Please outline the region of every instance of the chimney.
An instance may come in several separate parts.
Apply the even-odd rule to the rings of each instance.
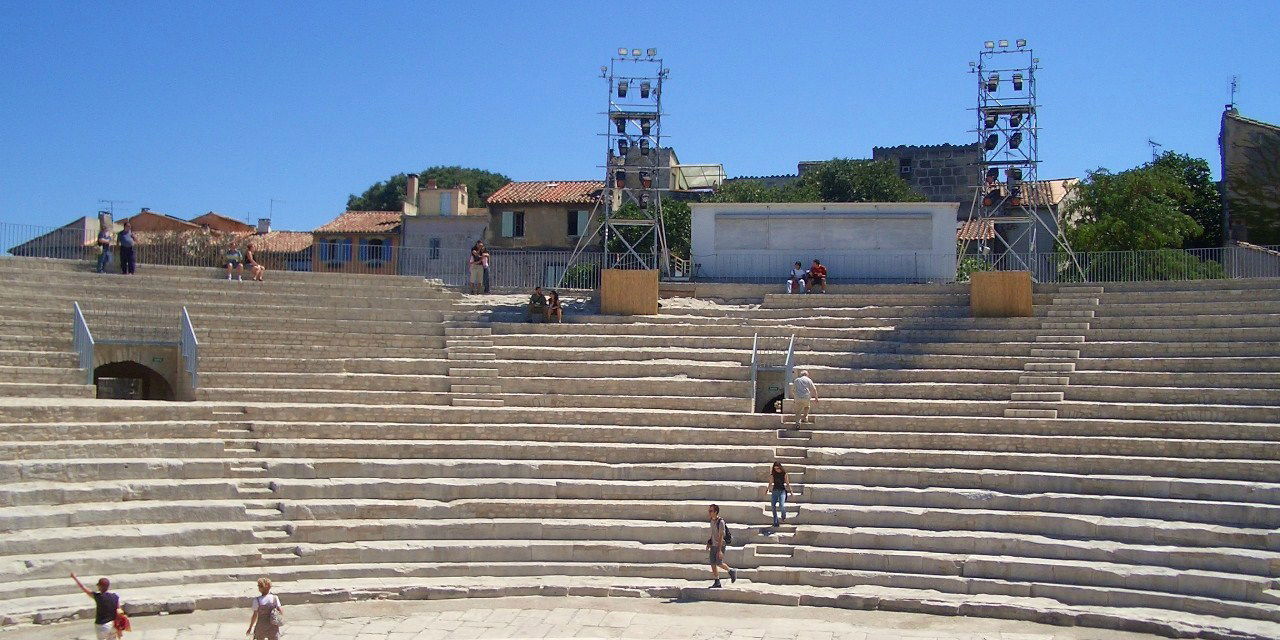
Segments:
[[[432,190],[437,190],[437,180],[433,178],[429,178],[427,181],[427,189]]]
[[[408,174],[407,179],[405,195],[407,201],[417,202],[417,194],[419,190],[419,176],[416,174]]]
[[[150,212],[150,209],[147,207],[141,207],[140,212],[141,213],[145,213]]]
[[[270,232],[271,218],[259,218],[257,223],[257,227],[256,232],[259,234],[266,234]]]

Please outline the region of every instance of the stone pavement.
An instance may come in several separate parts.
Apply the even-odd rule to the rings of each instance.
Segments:
[[[624,598],[567,598],[523,597],[486,600],[376,601],[286,607],[286,640],[466,640],[492,638],[614,638],[707,640],[1153,640],[1154,636],[1097,629],[1063,628],[1016,621],[867,611],[701,602],[665,602]],[[244,638],[250,611],[204,611],[193,614],[134,618],[135,631],[124,640],[216,640]],[[86,620],[49,626],[0,631],[2,640],[93,640],[91,625]]]

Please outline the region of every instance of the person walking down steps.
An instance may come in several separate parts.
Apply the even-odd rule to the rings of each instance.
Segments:
[[[816,386],[810,377],[808,371],[801,371],[801,375],[793,380],[795,407],[795,421],[797,425],[804,424],[805,422],[812,423],[812,418],[810,414],[812,403],[818,401]]]
[[[253,640],[280,640],[282,636],[282,628],[284,624],[282,606],[278,597],[271,593],[272,582],[269,578],[263,577],[258,579],[257,584],[260,595],[253,600],[253,612],[246,635],[252,634]]]
[[[780,524],[779,515],[781,511],[781,522],[786,523],[786,497],[792,493],[787,477],[787,473],[780,462],[775,461],[771,467],[769,484],[768,488],[770,495],[770,504],[772,512],[773,527],[777,528]]]
[[[728,566],[724,558],[725,549],[732,539],[724,519],[720,517],[720,508],[716,503],[708,506],[708,513],[710,525],[710,534],[706,545],[708,549],[713,581],[711,588],[721,588],[721,584],[718,571],[722,568],[728,573],[731,582],[736,582],[736,571]]]

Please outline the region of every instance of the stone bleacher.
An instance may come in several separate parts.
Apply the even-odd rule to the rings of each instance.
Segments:
[[[242,606],[259,574],[271,575],[287,603],[375,597],[422,598],[531,594],[654,595],[1001,617],[1205,638],[1276,638],[1280,630],[1280,280],[1039,287],[1034,319],[972,319],[964,286],[844,286],[827,295],[766,295],[754,305],[683,305],[674,300],[655,318],[571,316],[565,324],[515,323],[417,279],[276,273],[265,285],[216,280],[217,271],[146,267],[133,279],[77,272],[61,262],[0,261],[1,329],[0,425],[0,615],[7,624],[54,620],[89,611],[65,574],[108,575],[138,613]],[[203,342],[199,403],[93,401],[70,352],[70,300],[114,304],[143,300],[188,305]],[[751,340],[758,334],[774,354],[794,333],[798,361],[821,385],[816,424],[784,429],[775,415],[749,413]],[[727,559],[742,570],[738,583],[707,591],[705,504],[719,502],[738,542]],[[789,525],[770,530],[764,475],[775,458],[791,467],[795,489]]]

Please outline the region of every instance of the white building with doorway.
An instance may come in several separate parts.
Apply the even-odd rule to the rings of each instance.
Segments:
[[[691,249],[694,278],[707,280],[783,282],[793,263],[799,260],[806,269],[816,257],[827,266],[832,281],[857,282],[922,282],[954,279],[956,269],[956,219],[959,202],[882,203],[817,203],[691,203]]]

